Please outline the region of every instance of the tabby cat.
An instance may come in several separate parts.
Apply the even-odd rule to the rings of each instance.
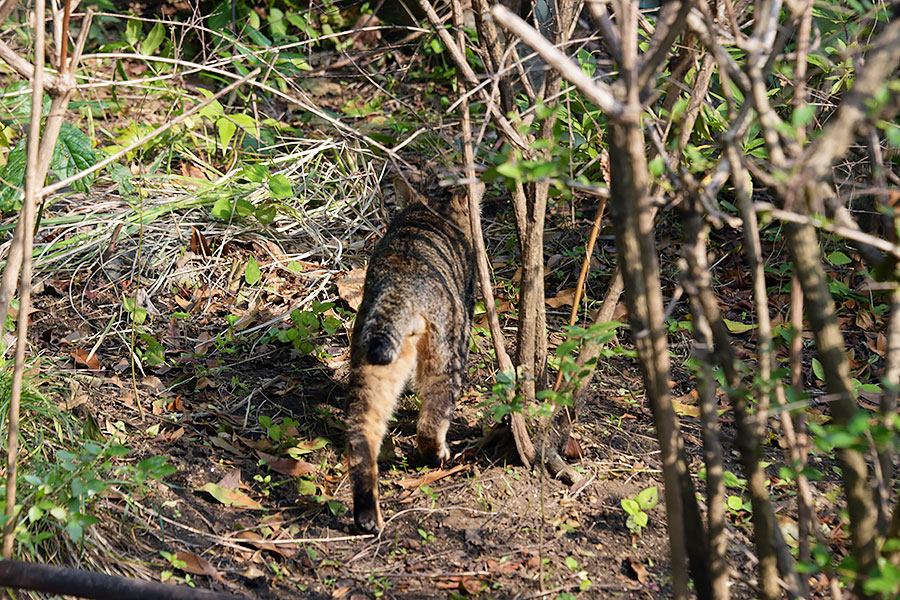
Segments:
[[[465,196],[458,196],[449,201],[425,201],[421,196],[413,195],[411,204],[394,219],[385,235],[375,246],[366,274],[363,296],[352,333],[347,421],[349,471],[353,492],[355,525],[362,532],[380,532],[384,523],[379,505],[377,459],[388,422],[407,383],[411,378],[422,402],[417,425],[417,446],[424,460],[435,467],[450,457],[446,436],[455,402],[461,390],[465,373],[474,301],[474,260]]]

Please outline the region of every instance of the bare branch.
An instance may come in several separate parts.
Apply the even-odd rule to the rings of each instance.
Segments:
[[[538,53],[549,65],[555,69],[568,81],[574,85],[584,94],[587,99],[595,104],[610,118],[621,118],[624,109],[622,105],[614,96],[611,88],[603,82],[594,80],[586,74],[562,52],[549,42],[528,24],[501,4],[497,4],[492,8],[491,13],[494,18]]]
[[[670,50],[675,39],[681,32],[692,6],[691,0],[663,2],[659,15],[658,27],[650,43],[650,48],[640,68],[638,79],[638,88],[643,91],[656,76],[659,68]]]

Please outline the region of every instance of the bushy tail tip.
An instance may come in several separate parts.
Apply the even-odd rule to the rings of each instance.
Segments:
[[[388,365],[395,361],[397,357],[397,350],[394,344],[390,338],[383,334],[375,334],[370,337],[366,350],[366,358],[369,363],[375,365]]]

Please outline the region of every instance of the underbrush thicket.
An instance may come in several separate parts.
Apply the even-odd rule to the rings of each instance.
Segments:
[[[498,312],[480,302],[473,336],[474,362],[494,379],[478,382],[484,428],[508,423],[519,458],[573,484],[594,473],[586,461],[570,467],[561,459],[584,456],[571,431],[596,374],[607,364],[637,360],[645,388],[619,391],[624,402],[650,406],[660,447],[675,597],[687,597],[688,566],[698,598],[728,598],[727,529],[755,542],[759,576],[746,588],[761,597],[821,597],[852,589],[863,597],[894,597],[900,590],[900,519],[895,488],[900,370],[897,190],[900,150],[897,18],[886,4],[866,2],[670,2],[642,13],[625,0],[592,4],[579,16],[569,1],[531,19],[567,56],[555,58],[513,15],[476,0],[465,14],[419,1],[408,15],[379,12],[373,4],[285,1],[261,6],[221,1],[208,16],[165,3],[167,18],[120,14],[101,2],[88,33],[75,95],[48,164],[47,187],[114,156],[107,166],[46,195],[38,207],[34,251],[37,288],[70,300],[79,334],[30,359],[24,390],[16,525],[17,555],[44,561],[104,548],[91,533],[114,495],[119,515],[134,510],[131,499],[150,497],[174,470],[142,442],[175,432],[184,410],[178,391],[219,390],[204,409],[244,415],[207,424],[220,449],[258,438],[256,494],[278,496],[272,472],[298,477],[297,492],[319,513],[339,518],[346,510],[336,495],[344,468],[311,423],[341,430],[340,417],[321,407],[307,421],[265,414],[237,368],[215,361],[288,350],[321,369],[338,372],[361,283],[341,272],[360,265],[369,242],[382,230],[393,176],[468,186],[471,202],[492,207],[485,236],[495,269],[517,275],[493,282]],[[24,196],[30,87],[5,65],[0,90],[0,228],[11,233]],[[140,413],[98,423],[92,410],[79,411],[104,368],[116,377]],[[620,500],[621,518],[635,540],[643,534],[658,500],[656,485]],[[25,56],[34,40],[22,6],[7,17],[5,43]],[[205,489],[226,505],[255,502],[238,490]],[[2,368],[0,418],[8,412],[12,364]],[[555,239],[574,230],[579,242],[547,257]],[[604,271],[591,254],[615,254],[616,271]],[[686,454],[680,422],[701,432]],[[520,37],[543,57],[505,50]],[[592,592],[586,574],[560,595]],[[515,328],[517,354],[506,356],[503,332]],[[10,357],[16,324],[9,316],[3,343]],[[184,559],[163,551],[164,567],[185,569]],[[623,282],[628,318],[614,311]],[[611,243],[594,252],[597,235]]]

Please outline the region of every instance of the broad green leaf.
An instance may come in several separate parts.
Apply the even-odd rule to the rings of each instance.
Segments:
[[[251,116],[240,113],[235,113],[228,116],[238,126],[249,133],[254,134],[256,133],[257,123]]]
[[[256,209],[254,214],[260,223],[267,225],[274,222],[277,210],[275,205],[271,204],[264,204]]]
[[[253,214],[256,209],[254,205],[245,199],[239,198],[235,204],[235,211],[239,216],[243,217],[247,217]]]
[[[153,55],[154,53],[165,39],[165,28],[162,23],[156,23],[151,30],[140,46],[140,53],[146,55]]]
[[[229,489],[210,482],[205,484],[197,490],[208,493],[216,500],[225,505],[254,510],[263,510],[262,506],[242,491],[235,489]]]
[[[658,488],[655,486],[651,486],[640,492],[637,498],[641,508],[645,510],[653,508],[658,504]]]
[[[216,121],[216,125],[218,132],[220,145],[226,149],[229,145],[236,129],[236,125],[232,121],[225,117],[221,117]]]
[[[646,512],[639,512],[633,515],[635,523],[642,528],[647,526],[649,517]]]
[[[814,375],[821,381],[825,381],[824,368],[820,361],[814,357],[812,360],[812,367]]]
[[[622,498],[621,501],[621,505],[623,509],[626,513],[630,515],[634,515],[641,512],[638,502],[633,499],[629,498]]]
[[[729,509],[736,510],[740,510],[743,505],[743,500],[738,496],[732,495],[727,498],[727,505]]]
[[[293,194],[291,184],[287,177],[282,174],[277,174],[269,178],[268,183],[269,190],[275,198],[282,199],[291,198]]]
[[[76,174],[94,165],[97,161],[97,155],[94,150],[90,138],[74,125],[64,122],[61,127],[58,139],[51,160],[50,167],[59,179],[64,179]],[[73,189],[86,193],[89,189],[95,175],[91,174],[76,181],[71,184]]]
[[[227,220],[231,217],[233,205],[229,198],[219,198],[213,206],[210,212],[213,217],[218,219]]]
[[[131,47],[136,47],[139,40],[142,34],[142,25],[140,21],[132,19],[127,21],[124,39]]]
[[[732,333],[743,333],[750,330],[754,329],[758,326],[755,324],[747,324],[723,318],[723,322],[724,322],[728,330]]]
[[[248,285],[255,285],[260,280],[261,276],[260,266],[254,257],[251,256],[245,270],[245,280]]]
[[[793,111],[791,118],[793,127],[795,128],[804,127],[810,123],[815,115],[816,107],[811,104],[804,104]]]
[[[836,251],[828,254],[828,262],[835,266],[841,266],[852,263],[852,259],[844,253],[840,251]]]
[[[21,204],[23,196],[25,169],[27,161],[26,141],[23,137],[10,152],[7,158],[7,162],[0,171],[0,180],[2,184],[0,188],[0,211],[6,211],[18,209]]]

